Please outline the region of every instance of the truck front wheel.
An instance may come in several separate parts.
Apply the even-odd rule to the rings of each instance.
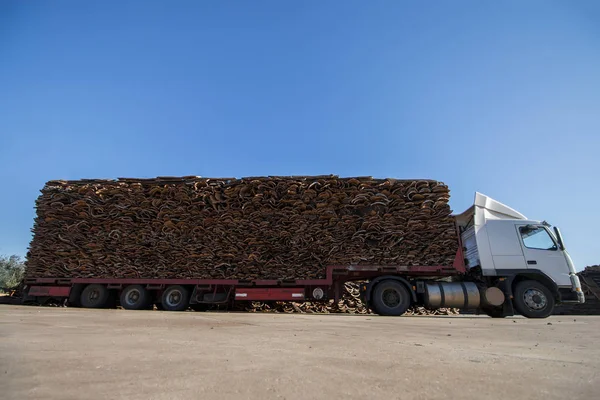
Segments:
[[[163,310],[172,311],[182,311],[186,310],[189,304],[189,291],[185,287],[178,285],[174,285],[168,287],[163,293],[161,302]]]
[[[105,307],[108,302],[110,293],[107,287],[103,285],[97,284],[91,284],[86,286],[81,293],[80,302],[81,306],[85,308],[100,308]]]
[[[394,280],[386,280],[377,284],[374,289],[371,299],[374,311],[380,315],[387,316],[399,316],[405,313],[410,305],[411,301],[409,292],[403,284]]]
[[[514,305],[517,311],[522,315],[528,318],[545,318],[551,315],[554,309],[555,299],[551,291],[544,285],[538,281],[530,280],[517,282],[514,292]]]

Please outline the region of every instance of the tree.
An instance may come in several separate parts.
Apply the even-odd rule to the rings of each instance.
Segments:
[[[23,278],[25,268],[24,263],[20,257],[16,255],[9,256],[0,256],[0,291],[3,289],[9,289],[16,288],[21,282]]]

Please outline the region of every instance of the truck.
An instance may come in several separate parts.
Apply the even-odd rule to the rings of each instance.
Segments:
[[[189,309],[205,309],[215,306],[229,306],[236,302],[267,301],[315,302],[340,301],[345,282],[360,281],[362,299],[371,310],[382,316],[401,316],[410,306],[424,306],[430,309],[443,308],[456,308],[474,311],[498,318],[519,314],[529,318],[545,318],[552,314],[555,305],[563,303],[583,303],[585,298],[574,264],[567,250],[560,230],[544,221],[530,220],[517,211],[483,194],[476,193],[473,205],[462,213],[453,216],[458,238],[458,249],[452,265],[328,265],[321,279],[221,279],[187,278],[183,279],[86,277],[28,277],[24,280],[26,300],[55,299],[66,301],[71,305],[89,308],[99,308],[119,304],[125,309],[132,310],[146,309],[152,304],[157,304],[165,311],[181,311]]]

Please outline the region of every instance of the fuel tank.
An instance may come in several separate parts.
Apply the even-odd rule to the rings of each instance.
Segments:
[[[438,308],[463,308],[461,309],[477,308],[480,306],[481,300],[480,292],[476,284],[471,282],[436,282],[425,285],[425,292],[424,301],[426,306],[433,309]]]
[[[475,283],[469,282],[433,282],[425,285],[424,302],[428,308],[450,308],[475,309],[481,306],[491,306],[496,307],[502,305],[505,300],[504,294],[498,287],[479,288]]]

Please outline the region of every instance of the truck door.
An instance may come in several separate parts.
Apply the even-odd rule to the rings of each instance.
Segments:
[[[516,225],[517,228],[528,269],[537,269],[543,272],[551,278],[559,286],[570,286],[569,268],[563,252],[545,227],[541,225]]]
[[[515,226],[513,221],[507,220],[488,220],[485,225],[485,231],[487,234],[487,243],[489,243],[489,252],[493,261],[494,268],[499,271],[518,269],[526,269],[527,265],[525,261],[520,239],[515,232]],[[485,258],[485,247],[486,243],[483,241],[478,242],[480,257]],[[479,246],[480,242],[483,246]]]

